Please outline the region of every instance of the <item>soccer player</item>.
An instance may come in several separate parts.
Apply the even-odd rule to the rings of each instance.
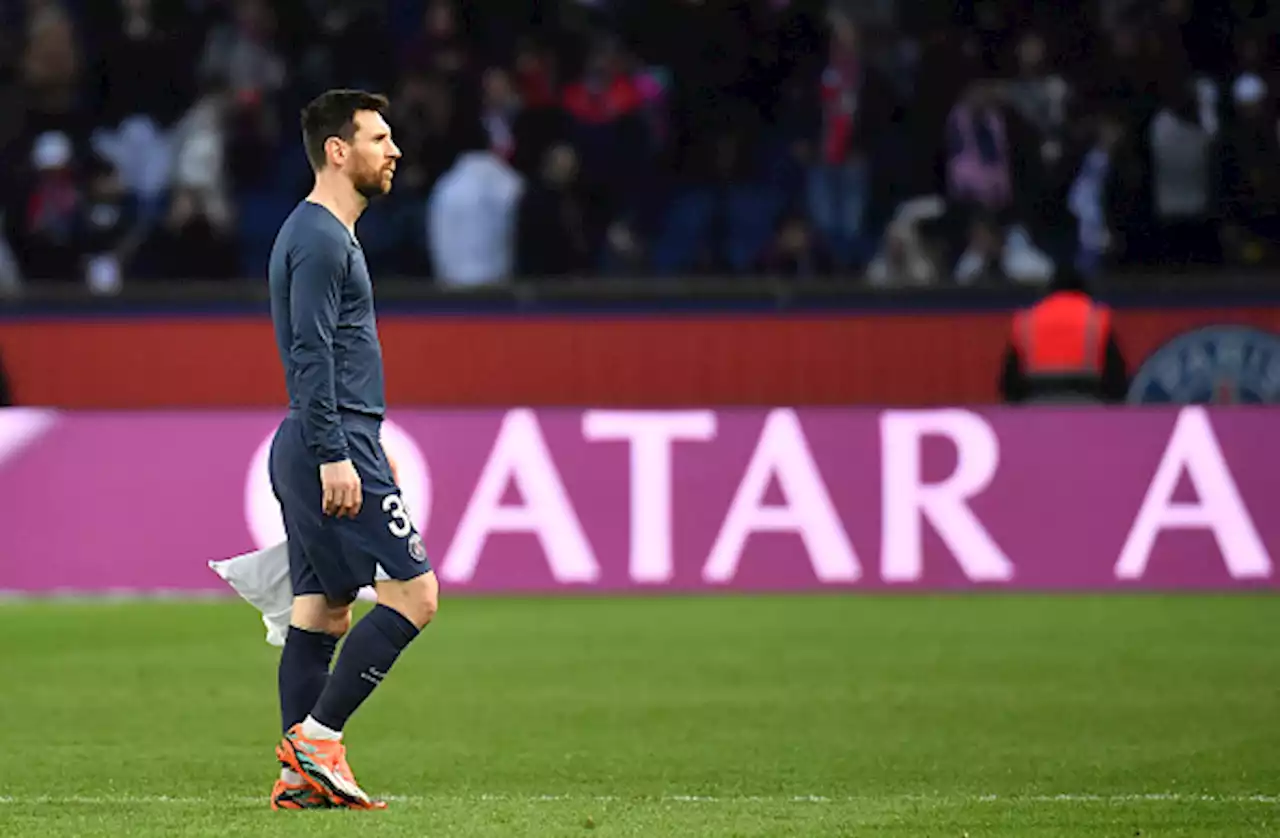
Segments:
[[[279,664],[278,685],[284,735],[275,750],[283,769],[271,796],[272,808],[385,808],[360,788],[348,763],[342,738],[344,726],[436,613],[439,588],[420,537],[407,512],[379,436],[385,408],[382,354],[376,329],[371,278],[354,226],[371,199],[389,192],[400,154],[384,116],[389,104],[384,97],[360,91],[331,90],[314,99],[302,112],[302,134],[315,179],[313,191],[284,220],[268,263],[271,310],[290,406],[274,437],[270,455],[271,482],[284,518],[293,598],[290,624]],[[360,589],[369,584],[376,590],[377,604],[351,628],[351,605]],[[330,672],[336,644],[346,634],[345,644]]]

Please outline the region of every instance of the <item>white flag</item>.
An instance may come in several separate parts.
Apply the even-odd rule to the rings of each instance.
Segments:
[[[293,597],[289,568],[287,542],[281,542],[267,548],[222,560],[209,561],[209,566],[243,598],[260,612],[267,631],[266,641],[273,646],[283,647],[289,629]],[[367,601],[377,601],[373,588],[365,587],[360,590],[358,598]]]

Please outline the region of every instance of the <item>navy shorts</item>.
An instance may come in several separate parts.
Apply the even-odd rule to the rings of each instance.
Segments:
[[[351,603],[361,587],[386,579],[408,581],[431,570],[421,536],[410,518],[379,438],[380,422],[372,417],[343,413],[343,426],[353,463],[362,481],[363,499],[361,510],[355,518],[324,515],[319,460],[305,447],[302,419],[291,415],[282,422],[273,439],[270,455],[270,479],[283,513],[294,596],[323,593],[331,602]]]

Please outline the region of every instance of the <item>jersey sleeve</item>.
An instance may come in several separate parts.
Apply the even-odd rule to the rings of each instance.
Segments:
[[[342,243],[329,236],[314,235],[306,238],[294,251],[291,268],[290,304],[292,327],[291,357],[296,373],[297,394],[303,413],[304,439],[308,449],[324,463],[345,460],[349,454],[337,407],[335,384],[334,338],[337,327],[341,291],[348,272],[348,254]]]

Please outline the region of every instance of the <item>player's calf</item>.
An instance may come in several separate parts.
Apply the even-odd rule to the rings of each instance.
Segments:
[[[283,732],[307,717],[323,692],[330,675],[330,668],[338,642],[348,632],[351,621],[350,605],[331,603],[322,595],[310,594],[296,597],[292,609],[291,622],[278,666],[278,687]]]
[[[428,572],[407,581],[390,580],[377,582],[375,587],[378,603],[391,609],[403,616],[419,630],[425,628],[434,618],[438,610],[439,592],[439,582],[434,572]]]
[[[347,638],[333,670],[313,709],[300,726],[301,734],[310,740],[339,742],[345,725],[351,716],[384,679],[400,655],[434,617],[438,606],[438,582],[431,571],[404,581],[381,581],[377,584],[379,603],[358,622]]]
[[[420,631],[414,621],[395,609],[379,603],[359,621],[348,637],[325,687],[304,725],[309,736],[340,734],[349,718],[385,678],[403,650],[414,640]]]

